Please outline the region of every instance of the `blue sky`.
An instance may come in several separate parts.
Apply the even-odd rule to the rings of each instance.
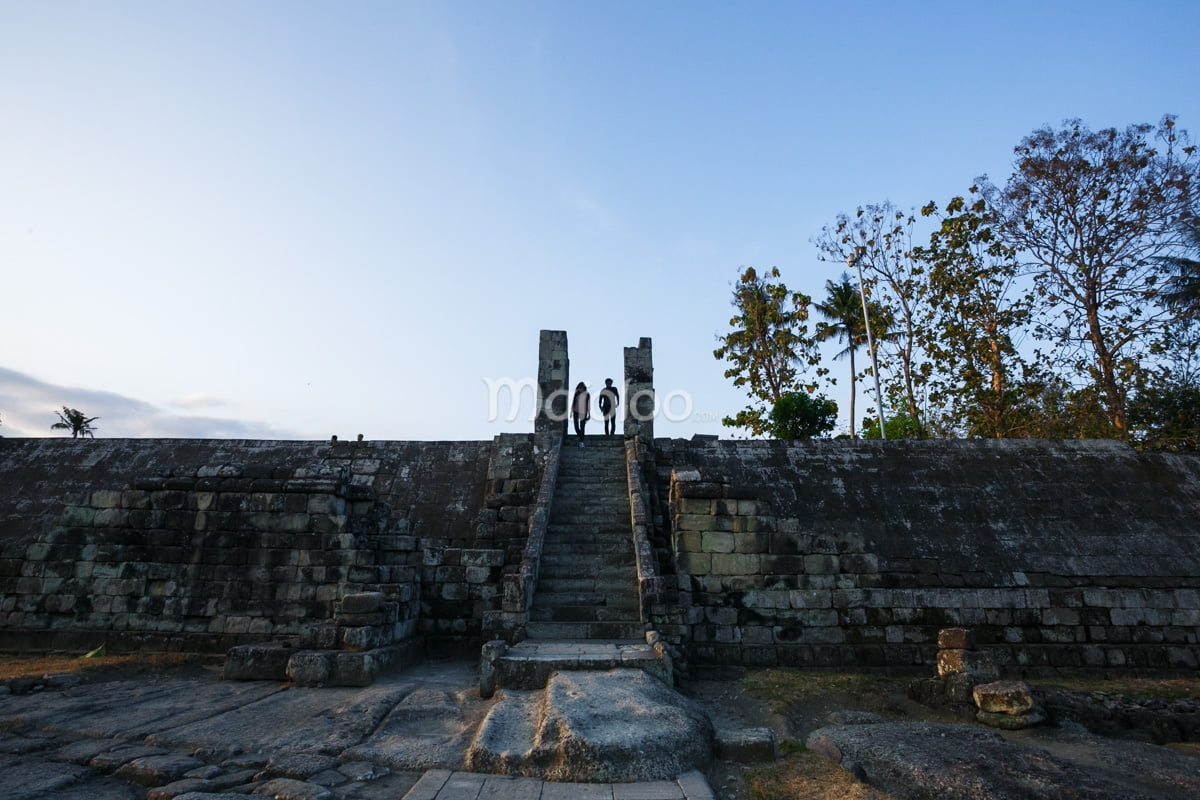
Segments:
[[[692,398],[689,418],[657,423],[657,435],[726,434],[718,420],[745,404],[710,353],[728,324],[730,288],[743,266],[779,267],[789,287],[818,296],[843,265],[821,263],[811,239],[839,213],[885,199],[905,208],[962,194],[978,174],[1006,178],[1014,145],[1035,128],[1078,116],[1095,128],[1156,121],[1166,112],[1200,135],[1200,4],[1185,2],[826,3],[488,2],[0,2],[0,435],[50,436],[54,409],[66,404],[98,417],[98,436],[219,436],[292,438],[475,439],[531,428],[526,407],[517,421],[489,420],[487,380],[534,376],[539,328],[568,330],[573,380],[621,379],[622,348],[653,338],[657,390]],[[846,406],[845,380],[829,394]]]

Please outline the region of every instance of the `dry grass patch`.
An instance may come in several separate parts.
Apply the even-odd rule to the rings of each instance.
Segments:
[[[825,758],[801,748],[768,767],[749,771],[743,780],[752,800],[889,800],[889,796],[858,781],[847,771]]]
[[[115,655],[84,656],[75,654],[52,653],[36,656],[0,654],[0,680],[39,678],[49,675],[66,674],[96,675],[112,672],[127,673],[131,676],[159,673],[187,667],[204,667],[220,664],[224,656],[190,653],[135,653]]]
[[[1200,700],[1200,677],[1181,677],[1159,678],[1129,677],[1116,675],[1111,677],[1063,678],[1029,681],[1032,683],[1079,692],[1097,692],[1134,698],[1186,699]]]
[[[766,669],[750,672],[743,680],[745,687],[755,695],[770,702],[775,713],[786,714],[790,705],[816,697],[833,695],[859,698],[866,707],[883,703],[893,693],[905,690],[911,678],[868,674],[786,669]]]

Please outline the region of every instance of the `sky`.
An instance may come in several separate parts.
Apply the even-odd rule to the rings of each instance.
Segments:
[[[475,440],[532,429],[532,396],[493,404],[489,385],[535,379],[539,329],[567,330],[572,381],[622,380],[623,350],[650,336],[661,408],[655,435],[734,434],[719,423],[747,403],[711,353],[729,327],[731,287],[744,267],[779,268],[788,287],[819,297],[845,265],[822,262],[812,239],[840,213],[887,200],[905,209],[963,194],[979,174],[1001,183],[1011,171],[1013,147],[1035,128],[1081,117],[1092,129],[1156,121],[1167,112],[1200,137],[1200,5],[1191,0],[1132,2],[581,2],[27,1],[0,2],[0,436],[48,436],[64,404],[95,418],[96,437],[217,437],[303,439]],[[845,378],[827,392],[846,412]]]

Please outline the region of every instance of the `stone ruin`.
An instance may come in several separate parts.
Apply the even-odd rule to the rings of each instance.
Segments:
[[[586,449],[561,448],[565,387],[572,386],[566,332],[541,332],[535,430],[478,442],[0,439],[0,646],[10,649],[231,651],[230,676],[262,668],[312,683],[362,682],[387,666],[423,655],[478,654],[487,642],[502,642],[509,659],[527,642],[605,638],[635,643],[676,674],[766,666],[908,669],[939,662],[939,630],[969,627],[1003,676],[1018,677],[1062,670],[1195,670],[1200,666],[1200,455],[1140,453],[1111,441],[738,441],[655,438],[651,340],[626,350],[622,436]],[[556,517],[578,502],[580,524],[599,526],[626,550],[571,554],[571,538],[593,535]],[[587,508],[593,458],[617,493]],[[589,584],[566,573],[577,569],[609,578]]]

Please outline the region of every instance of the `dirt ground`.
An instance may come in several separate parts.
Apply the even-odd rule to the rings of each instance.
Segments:
[[[828,724],[830,714],[836,711],[868,711],[893,721],[957,722],[949,712],[940,712],[910,700],[906,692],[909,681],[924,674],[889,677],[834,673],[807,673],[785,670],[760,670],[732,680],[689,680],[679,687],[682,693],[704,706],[717,729],[770,728],[778,745],[779,760],[772,764],[743,764],[717,760],[707,772],[710,784],[718,800],[888,800],[888,796],[862,784],[842,768],[804,748],[803,743],[810,731]],[[31,658],[0,655],[0,681],[42,681],[46,675],[72,674],[87,682],[199,677],[218,679],[223,661],[222,656],[174,654],[140,654],[86,658],[64,655]],[[1172,683],[1171,690],[1200,698],[1200,677]],[[1171,747],[1200,758],[1200,743],[1189,743]],[[1052,751],[1060,745],[1051,737],[1040,737],[1036,745]],[[1078,743],[1062,742],[1063,756],[1079,754],[1067,752]],[[1134,691],[1143,687],[1135,681],[1125,688]],[[1120,691],[1120,684],[1104,688]]]
[[[909,678],[885,678],[851,682],[847,687],[821,674],[812,674],[812,689],[795,692],[793,686],[772,686],[768,680],[694,680],[680,687],[684,694],[704,705],[717,728],[767,727],[773,731],[781,758],[775,765],[745,764],[716,760],[708,772],[710,785],[719,800],[885,800],[887,796],[855,780],[849,773],[824,758],[803,749],[803,742],[811,731],[826,724],[830,714],[841,710],[874,712],[892,720],[953,721],[907,698],[906,689]]]

